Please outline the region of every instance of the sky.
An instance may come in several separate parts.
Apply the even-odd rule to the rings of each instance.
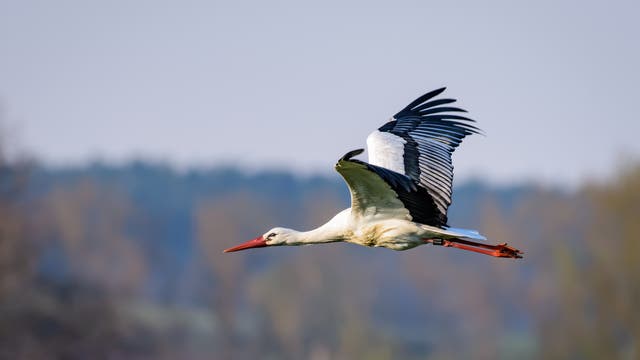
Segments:
[[[58,1],[0,0],[0,117],[13,142],[46,163],[57,166],[85,164],[95,160],[125,162],[133,158],[166,161],[179,167],[237,165],[250,170],[276,167],[303,173],[331,174],[335,161],[347,151],[364,146],[366,136],[416,97],[432,89],[447,85],[446,96],[456,98],[487,135],[468,137],[453,157],[457,179],[481,178],[494,182],[534,181],[564,185],[612,176],[628,159],[640,158],[640,122],[635,111],[640,93],[640,21],[640,3],[632,1],[502,1],[326,1],[318,2],[296,1]]]

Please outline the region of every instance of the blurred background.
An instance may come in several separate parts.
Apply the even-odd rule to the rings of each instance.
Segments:
[[[4,1],[0,1],[0,358],[15,359],[472,359],[637,359],[640,355],[640,146],[637,112],[640,54],[640,4],[630,1],[430,2],[325,1],[321,3],[223,1]],[[350,204],[347,188],[332,166],[345,152],[363,146],[367,135],[417,96],[441,86],[449,86],[444,96],[458,98],[487,135],[468,138],[455,155],[456,177],[450,224],[480,230],[495,242],[506,242],[525,251],[525,258],[514,262],[446,248],[420,247],[404,253],[345,244],[269,249],[223,254],[221,250],[254,237],[277,225],[301,229],[313,228]]]

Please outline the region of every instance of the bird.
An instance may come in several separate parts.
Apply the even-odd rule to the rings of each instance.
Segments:
[[[371,247],[380,247],[400,251],[427,244],[455,248],[501,258],[522,258],[523,252],[504,243],[493,245],[486,243],[487,238],[475,230],[449,227],[447,213],[452,200],[453,165],[452,154],[465,137],[474,134],[483,134],[472,119],[459,115],[467,111],[451,105],[455,99],[437,97],[447,89],[443,87],[422,95],[398,112],[386,123],[368,135],[366,142],[368,153],[368,162],[353,158],[364,152],[364,149],[349,151],[336,162],[335,169],[343,178],[349,188],[351,199],[351,206],[337,214],[326,223],[311,231],[301,231],[280,227],[276,227],[252,240],[224,250],[226,253],[255,248],[282,246],[292,246],[344,242]]]

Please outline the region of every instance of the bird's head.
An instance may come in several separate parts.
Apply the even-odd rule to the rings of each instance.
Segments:
[[[295,231],[290,229],[277,227],[268,231],[264,234],[256,238],[234,247],[224,250],[224,252],[233,252],[252,248],[256,248],[269,246],[288,245],[293,244]]]

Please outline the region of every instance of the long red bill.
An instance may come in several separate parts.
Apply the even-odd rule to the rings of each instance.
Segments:
[[[240,245],[224,250],[225,253],[238,251],[253,248],[266,247],[267,245],[266,240],[261,236],[246,242]]]

